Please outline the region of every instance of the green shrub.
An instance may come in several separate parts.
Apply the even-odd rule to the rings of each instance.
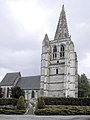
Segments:
[[[20,110],[16,108],[18,107],[14,106],[0,106],[0,114],[24,114],[25,112],[25,110]]]
[[[44,99],[43,97],[40,97],[37,104],[37,109],[44,109],[45,108],[45,104]]]
[[[14,106],[0,106],[0,109],[7,110],[15,110],[18,109]]]
[[[17,105],[17,102],[18,100],[14,98],[0,98],[0,106],[7,105],[13,105],[13,106]]]
[[[16,110],[18,109],[14,110],[7,110],[3,109],[5,110],[1,109],[0,110],[0,114],[9,114],[7,115],[12,114],[20,114],[18,115],[23,114],[25,113],[25,110]]]
[[[18,86],[14,86],[16,87],[12,87],[11,90],[11,97],[13,98],[17,98],[17,99],[21,96],[25,96],[25,94],[24,90],[23,90]]]
[[[45,99],[44,97],[45,105],[66,105],[79,106],[90,106],[90,98],[57,98],[53,97],[55,98],[50,97],[46,97]]]
[[[64,106],[63,107],[57,108],[49,108],[41,109],[37,109],[35,112],[36,115],[90,115],[90,107],[83,107],[77,106],[79,107],[75,106],[66,106],[68,107]]]
[[[25,110],[25,101],[23,96],[20,96],[17,103],[17,109],[21,110]]]

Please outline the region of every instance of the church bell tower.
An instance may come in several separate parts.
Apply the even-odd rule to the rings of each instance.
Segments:
[[[74,49],[74,44],[72,40],[71,41],[71,37],[69,34],[67,23],[66,15],[65,13],[64,6],[63,4],[59,19],[57,27],[55,34],[54,40],[49,40],[49,38],[47,34],[46,34],[42,43],[42,47],[41,62],[41,73],[40,90],[40,94],[41,96],[50,97],[78,97],[78,66],[77,55]]]

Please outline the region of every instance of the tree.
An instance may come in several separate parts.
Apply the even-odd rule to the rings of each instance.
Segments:
[[[17,103],[17,109],[21,110],[25,110],[25,101],[23,96],[20,96]]]
[[[78,75],[78,96],[81,97],[89,97],[90,95],[90,86],[87,76],[85,74],[81,74],[81,75],[82,76]]]
[[[15,98],[19,98],[21,96],[25,96],[25,94],[24,89],[23,91],[20,87],[16,86],[17,87],[12,87],[11,90],[11,97]]]
[[[40,97],[37,104],[37,108],[40,109],[44,109],[45,107],[45,102],[43,97]]]

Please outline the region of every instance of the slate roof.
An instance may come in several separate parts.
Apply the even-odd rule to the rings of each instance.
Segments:
[[[29,77],[21,77],[17,83],[16,87],[17,86],[18,86],[22,89],[27,90],[39,90],[40,88],[40,76],[31,76]]]
[[[7,73],[3,79],[0,84],[0,86],[6,86],[13,85],[15,81],[19,74],[21,77],[20,72],[15,72],[17,73]]]

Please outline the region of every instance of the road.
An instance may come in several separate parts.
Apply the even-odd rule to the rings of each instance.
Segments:
[[[89,115],[85,116],[78,116],[80,115],[76,116],[42,116],[28,115],[0,115],[0,120],[90,120],[90,116]]]

